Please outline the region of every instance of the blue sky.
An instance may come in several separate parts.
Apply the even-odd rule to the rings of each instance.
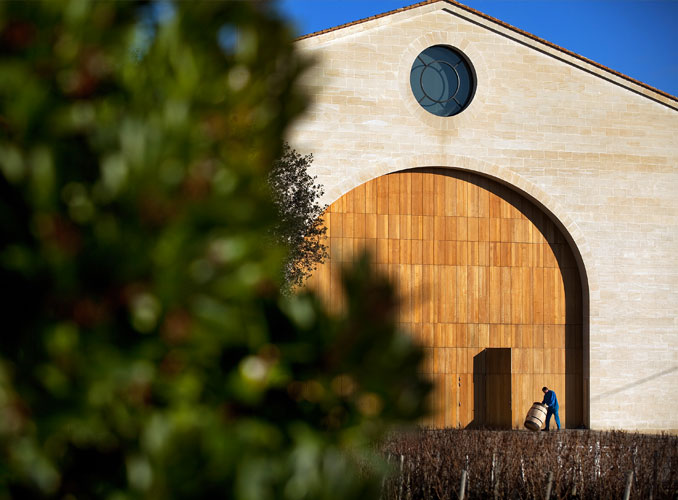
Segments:
[[[514,26],[670,94],[678,97],[678,0],[461,0],[464,4]],[[279,0],[279,9],[291,20],[299,35],[310,33],[417,3],[418,0]]]

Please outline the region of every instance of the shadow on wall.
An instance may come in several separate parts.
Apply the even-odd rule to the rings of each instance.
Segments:
[[[674,366],[670,368],[656,373],[647,377],[634,381],[634,382],[617,388],[603,393],[591,398],[593,402],[594,401],[599,401],[605,398],[625,391],[646,383],[651,382],[659,378],[678,370],[678,366]]]

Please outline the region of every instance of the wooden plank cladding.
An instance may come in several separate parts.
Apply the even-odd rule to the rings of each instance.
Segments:
[[[334,202],[325,214],[330,257],[313,275],[307,285],[318,290],[330,307],[340,311],[343,301],[339,277],[339,268],[353,261],[364,249],[369,251],[376,270],[389,276],[400,294],[399,321],[425,349],[427,357],[422,369],[436,385],[431,400],[432,414],[423,424],[435,427],[464,427],[499,421],[490,414],[496,404],[475,383],[496,372],[480,354],[487,349],[510,348],[510,371],[498,386],[511,393],[511,426],[520,427],[533,402],[542,398],[541,387],[546,385],[555,390],[559,397],[561,422],[569,428],[583,424],[582,345],[582,304],[580,278],[572,251],[557,227],[536,205],[505,186],[475,174],[443,169],[419,169],[388,174],[363,184]],[[473,371],[483,367],[483,377]]]

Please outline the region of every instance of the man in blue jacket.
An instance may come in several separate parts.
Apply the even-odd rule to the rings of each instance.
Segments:
[[[558,411],[559,407],[557,398],[555,392],[551,390],[550,391],[545,385],[542,389],[544,396],[542,403],[547,406],[547,411],[546,422],[544,431],[549,431],[550,420],[552,415],[555,417],[555,420],[558,430],[560,430],[560,421]]]

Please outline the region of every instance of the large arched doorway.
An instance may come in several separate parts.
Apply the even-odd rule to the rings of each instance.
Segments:
[[[429,168],[392,173],[367,182],[341,197],[328,208],[327,218],[330,258],[309,280],[309,286],[318,290],[332,308],[341,308],[341,290],[338,270],[364,248],[370,250],[377,270],[390,276],[401,297],[399,320],[425,349],[428,357],[423,369],[434,383],[431,417],[423,424],[438,427],[466,427],[473,426],[520,427],[532,402],[541,399],[541,387],[546,385],[555,390],[559,397],[561,422],[569,428],[583,425],[582,326],[583,322],[581,282],[573,254],[563,234],[537,206],[511,189],[487,178],[467,172]]]

